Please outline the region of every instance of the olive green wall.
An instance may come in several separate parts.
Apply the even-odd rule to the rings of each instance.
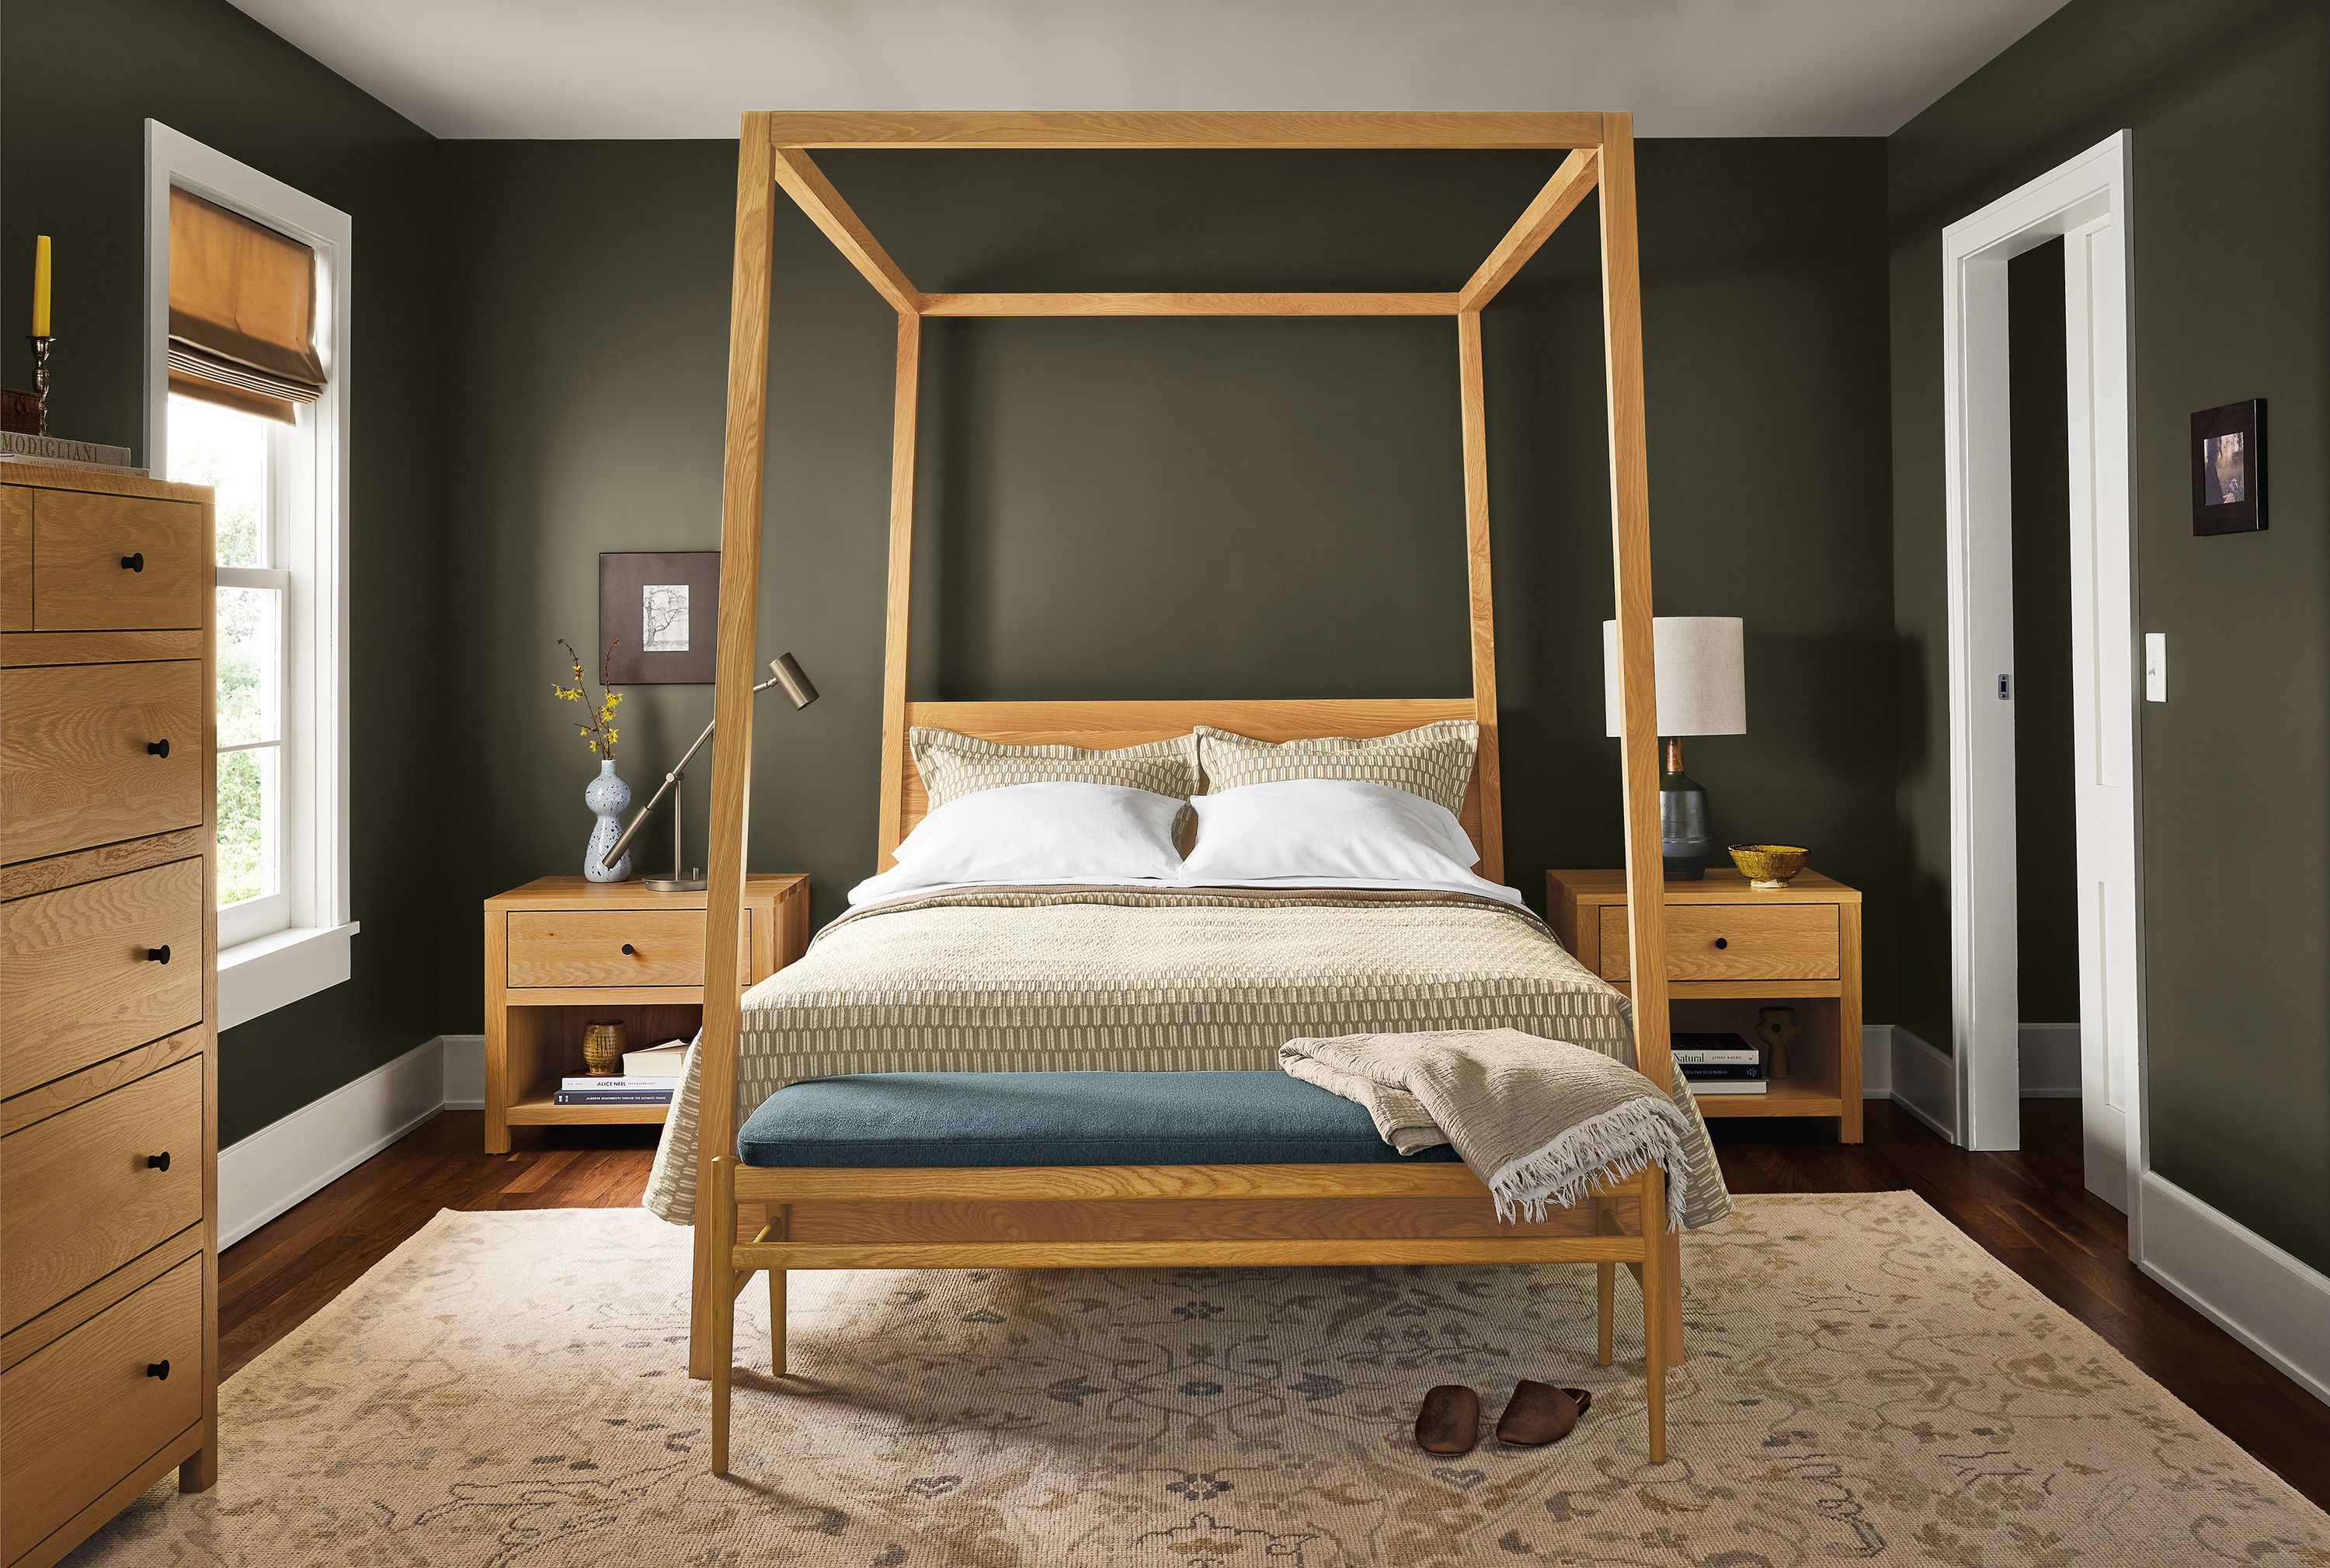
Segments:
[[[444,797],[438,713],[441,586],[440,411],[444,377],[437,337],[435,141],[221,0],[4,0],[0,14],[0,293],[9,328],[0,332],[0,366],[9,385],[31,384],[24,335],[34,233],[54,237],[55,288],[52,430],[62,435],[143,447],[144,124],[149,116],[348,213],[353,220],[351,581],[353,895],[357,920],[353,981],[224,1034],[221,1053],[221,1139],[230,1143],[439,1033],[434,936],[440,802]]]
[[[2079,1019],[2079,979],[2078,949],[2069,527],[2069,448],[2063,241],[2057,238],[2009,262],[2011,490],[2020,1014],[2023,1023],[2070,1023]]]
[[[1910,845],[1898,1017],[1937,1044],[1949,1041],[1946,729],[1939,230],[2123,128],[2133,131],[2134,458],[2141,627],[2168,636],[2169,702],[2142,707],[2140,734],[2151,1156],[2157,1172],[2318,1269],[2330,1265],[2330,562],[2325,442],[2330,394],[2330,8],[2316,0],[2234,0],[2202,7],[2169,0],[2076,0],[1890,138],[1895,617],[1902,638],[1902,806]],[[2252,396],[2270,401],[2271,531],[2206,540],[2191,534],[2187,446],[2190,412]]]
[[[934,321],[926,335],[918,524],[917,694],[954,697],[1456,694],[1467,687],[1454,327],[1447,321]],[[441,916],[446,1028],[479,1026],[476,900],[520,878],[575,866],[589,823],[579,797],[592,767],[547,688],[561,671],[554,638],[594,636],[598,551],[716,547],[734,144],[446,143],[457,352],[448,427],[453,730],[462,740]],[[1901,858],[1893,816],[1882,147],[1876,141],[1646,142],[1640,159],[1657,605],[1662,612],[1747,616],[1750,733],[1694,744],[1691,768],[1712,792],[1718,836],[1808,842],[1822,868],[1870,888],[1871,1016],[1889,1016],[1892,885]],[[1528,155],[831,154],[828,171],[918,283],[928,288],[1446,287],[1475,265],[1552,167]],[[761,656],[795,651],[825,694],[803,713],[768,701],[756,726],[752,864],[813,873],[820,921],[873,866],[893,328],[891,312],[789,204],[779,203]],[[1509,879],[1539,901],[1546,866],[1616,863],[1615,743],[1602,738],[1598,624],[1611,598],[1595,208],[1589,203],[1488,313],[1486,333]],[[623,771],[642,794],[708,713],[708,687],[639,688],[624,705]],[[700,845],[706,770],[689,779],[691,838]]]

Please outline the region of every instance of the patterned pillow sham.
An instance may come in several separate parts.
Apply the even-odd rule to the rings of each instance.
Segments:
[[[1414,793],[1453,812],[1459,811],[1474,766],[1478,732],[1477,722],[1451,720],[1378,737],[1318,737],[1273,743],[1201,725],[1197,730],[1199,759],[1208,793],[1217,793],[1253,784],[1302,779],[1342,779],[1386,785]]]
[[[1191,734],[1117,750],[1096,750],[1060,744],[1009,745],[936,728],[916,726],[909,729],[909,746],[933,809],[982,790],[1036,782],[1081,782],[1136,788],[1185,800],[1198,790],[1197,736]]]

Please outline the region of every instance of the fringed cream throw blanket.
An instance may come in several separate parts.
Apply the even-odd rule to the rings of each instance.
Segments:
[[[1549,1205],[1566,1206],[1586,1200],[1599,1185],[1632,1176],[1654,1160],[1666,1173],[1669,1229],[1680,1227],[1685,1214],[1687,1172],[1682,1139],[1693,1129],[1676,1106],[1634,1070],[1588,1048],[1507,1029],[1352,1034],[1291,1040],[1278,1048],[1283,1071],[1367,1108],[1382,1137],[1404,1156],[1447,1142],[1492,1191],[1499,1220],[1542,1220]]]

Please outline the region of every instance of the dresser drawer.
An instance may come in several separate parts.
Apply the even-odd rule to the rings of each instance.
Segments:
[[[77,885],[0,904],[0,1097],[13,1095],[202,1021],[204,960],[202,861],[187,860]]]
[[[1794,904],[1762,907],[1669,903],[1664,912],[1669,979],[1676,980],[1833,979],[1839,977],[1839,917],[1834,904]],[[1625,908],[1613,905],[1601,910],[1601,972],[1605,978],[1621,981],[1631,978],[1630,924]]]
[[[200,660],[0,669],[0,790],[8,804],[0,823],[0,861],[17,862],[203,823],[204,750],[209,731]]]
[[[71,491],[42,490],[33,503],[33,628],[44,631],[184,628],[205,625],[205,531],[200,506],[186,503]]]
[[[33,491],[21,486],[0,486],[0,631],[27,631],[33,629]]]
[[[31,1125],[0,1141],[0,1252],[8,1261],[0,1276],[0,1328],[11,1329],[202,1219],[203,1060],[185,1061]]]
[[[509,987],[701,987],[706,918],[705,911],[660,911],[513,912],[508,915],[507,984]],[[750,910],[740,929],[740,953],[749,953]]]
[[[14,1560],[201,1419],[204,1402],[203,1259],[186,1261],[0,1374],[0,1557]],[[153,1372],[167,1363],[166,1377]]]

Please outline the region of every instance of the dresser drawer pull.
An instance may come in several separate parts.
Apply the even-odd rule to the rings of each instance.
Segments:
[[[166,1358],[148,1365],[146,1369],[146,1374],[149,1377],[166,1382],[170,1374],[171,1364]]]
[[[141,551],[120,558],[121,569],[141,573],[145,568],[145,559]]]
[[[167,1173],[172,1164],[170,1151],[166,1150],[159,1153],[147,1157],[145,1163],[147,1167]]]
[[[166,737],[160,740],[148,742],[145,748],[147,754],[159,758],[166,759],[170,751],[170,743]]]
[[[170,946],[166,943],[160,946],[147,949],[146,954],[147,960],[166,966],[171,960],[172,953]]]
[[[627,942],[621,945],[621,952],[626,956],[636,956],[637,949],[633,944]]]
[[[1718,937],[1713,940],[1713,946],[1719,949],[1728,949],[1729,943],[1727,938]]]

